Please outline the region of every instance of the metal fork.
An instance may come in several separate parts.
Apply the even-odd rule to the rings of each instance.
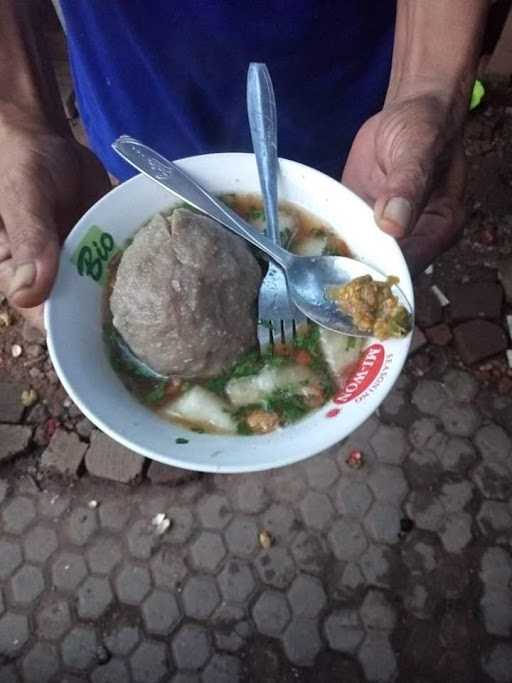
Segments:
[[[278,245],[281,241],[278,217],[277,179],[278,167],[277,144],[277,117],[275,96],[269,72],[265,64],[250,63],[247,79],[247,106],[253,147],[256,158],[259,178],[264,203],[267,235]],[[260,288],[258,303],[258,340],[261,348],[270,344],[290,342],[296,334],[297,327],[306,323],[306,319],[290,301],[285,276],[280,267],[270,261],[268,270]]]

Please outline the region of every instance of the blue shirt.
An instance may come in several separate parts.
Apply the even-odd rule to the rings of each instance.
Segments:
[[[131,134],[172,159],[203,153],[251,150],[245,94],[247,68],[251,61],[266,62],[272,76],[278,107],[280,156],[299,161],[339,178],[354,135],[363,122],[381,108],[389,78],[396,0],[61,0],[79,109],[93,149],[113,175],[125,180],[134,173],[109,147],[119,134]]]

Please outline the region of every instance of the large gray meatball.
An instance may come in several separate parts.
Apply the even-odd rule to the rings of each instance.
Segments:
[[[176,209],[169,218],[158,214],[137,233],[131,245],[126,249],[120,262],[110,302],[114,325],[134,352],[155,370],[163,374],[189,378],[204,378],[216,375],[227,369],[241,354],[256,345],[256,302],[261,274],[258,264],[244,242],[208,218],[184,209]]]

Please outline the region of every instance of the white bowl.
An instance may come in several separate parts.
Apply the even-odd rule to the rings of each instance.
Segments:
[[[188,469],[209,472],[246,472],[279,467],[304,459],[344,439],[375,411],[391,389],[406,360],[411,338],[368,343],[358,370],[342,392],[324,407],[296,424],[267,435],[251,436],[230,436],[194,433],[162,420],[132,397],[110,366],[102,338],[102,287],[90,276],[78,274],[76,259],[85,238],[91,243],[93,225],[110,235],[119,246],[154,213],[178,203],[172,195],[140,174],[113,190],[90,209],[75,226],[64,244],[57,280],[44,311],[50,355],[56,371],[68,394],[87,417],[105,433],[130,449],[160,462]],[[397,275],[406,296],[412,303],[413,291],[407,267],[396,241],[378,230],[369,207],[341,184],[317,171],[295,162],[280,160],[279,196],[301,206],[327,222],[346,241],[354,256],[387,274]],[[254,155],[227,153],[190,157],[176,163],[213,193],[252,193],[260,191]],[[92,256],[97,259],[97,248],[92,244]]]

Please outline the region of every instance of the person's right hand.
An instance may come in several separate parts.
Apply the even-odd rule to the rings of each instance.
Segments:
[[[110,189],[108,175],[92,152],[71,138],[65,138],[43,129],[11,126],[0,130],[0,291],[6,294],[10,303],[34,324],[42,325],[42,304],[50,291],[57,272],[60,246],[65,237],[78,219],[97,199]]]

